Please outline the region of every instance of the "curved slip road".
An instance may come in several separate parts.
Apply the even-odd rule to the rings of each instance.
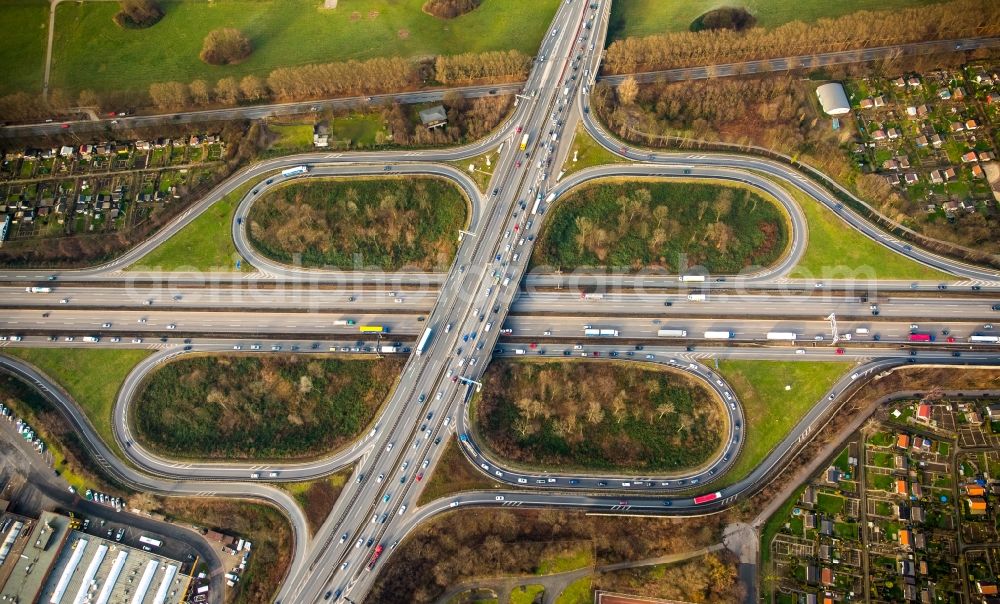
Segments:
[[[296,571],[310,545],[308,525],[304,515],[292,497],[285,492],[268,485],[244,482],[226,482],[185,479],[183,473],[178,473],[179,479],[151,475],[138,471],[129,464],[121,460],[104,442],[75,401],[56,382],[28,363],[0,354],[0,370],[6,371],[38,389],[43,396],[48,399],[76,431],[91,458],[112,478],[136,490],[152,492],[167,496],[210,496],[243,498],[262,501],[276,506],[289,520],[293,536],[292,557],[289,575]]]

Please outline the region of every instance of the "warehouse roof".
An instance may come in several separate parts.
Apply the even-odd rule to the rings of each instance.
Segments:
[[[832,116],[843,115],[850,112],[850,105],[844,89],[840,83],[832,82],[818,87],[816,93],[825,113]]]

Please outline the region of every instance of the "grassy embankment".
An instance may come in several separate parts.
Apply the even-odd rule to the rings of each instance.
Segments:
[[[393,356],[380,360],[341,359],[328,357],[274,356],[262,357],[224,355],[192,357],[163,365],[147,377],[130,416],[138,439],[153,450],[172,457],[243,459],[302,459],[330,453],[349,442],[367,427],[395,383],[404,361]]]
[[[37,390],[17,378],[4,374],[0,374],[0,400],[17,416],[25,420],[46,445],[46,451],[57,474],[81,494],[89,487],[118,495],[128,495],[125,491],[107,481],[104,476],[91,470],[85,462],[87,458],[87,452],[77,433],[70,425]]]
[[[632,270],[659,268],[675,273],[689,266],[703,266],[711,273],[737,273],[750,266],[767,266],[778,260],[786,250],[788,242],[788,222],[782,208],[748,188],[732,187],[716,183],[707,184],[686,182],[608,180],[584,186],[561,200],[552,211],[538,239],[531,265],[557,267],[564,271],[587,266],[623,267]]]
[[[632,471],[645,473],[679,471],[703,464],[715,455],[728,422],[721,402],[702,384],[677,371],[639,364],[577,361],[517,362],[495,360],[483,378],[484,390],[475,400],[471,419],[480,441],[499,457],[521,465],[551,469]]]
[[[98,433],[113,451],[120,452],[115,443],[112,428],[112,413],[118,390],[131,370],[153,351],[141,349],[122,349],[38,348],[5,348],[4,353],[20,358],[34,365],[61,385],[82,409]]]
[[[334,179],[294,184],[271,191],[255,202],[247,216],[250,241],[261,253],[278,262],[291,263],[296,255],[301,255],[302,265],[309,267],[333,267],[347,270],[372,266],[388,271],[412,268],[429,270],[449,265],[457,249],[457,232],[466,225],[468,205],[461,191],[446,180],[433,178],[389,178],[374,179]]]
[[[743,406],[746,423],[743,429],[743,447],[729,474],[721,479],[720,485],[734,482],[745,476],[763,460],[766,456],[790,431],[797,421],[816,404],[836,380],[851,368],[851,364],[839,362],[748,361],[722,360],[719,364],[720,372],[733,389]]]
[[[701,14],[723,6],[746,6],[756,18],[759,26],[770,28],[792,21],[815,21],[822,18],[831,18],[860,10],[890,10],[934,3],[938,0],[845,0],[833,3],[822,0],[772,0],[762,3],[741,1],[721,3],[717,0],[621,0],[612,4],[611,24],[609,28],[608,42],[624,37],[651,35],[668,31],[685,31]]]
[[[593,166],[617,163],[625,163],[624,159],[612,153],[599,144],[582,126],[578,124],[574,137],[571,149],[562,168],[567,175]],[[574,151],[577,155],[574,163]]]
[[[509,604],[533,604],[538,597],[539,599],[545,590],[542,585],[533,584],[531,585],[523,585],[515,588],[511,591],[510,596]]]
[[[326,519],[341,493],[348,479],[354,471],[353,467],[348,469],[320,479],[311,481],[290,483],[282,483],[281,487],[288,491],[295,499],[304,512],[309,524],[310,534],[314,534]]]
[[[189,224],[130,266],[127,270],[158,270],[167,271],[192,270],[208,272],[240,271],[249,272],[253,270],[252,266],[237,253],[231,234],[231,229],[235,216],[236,209],[243,197],[254,184],[246,184],[236,189],[209,207]],[[241,268],[235,268],[238,260]]]
[[[592,578],[588,576],[577,580],[570,584],[556,599],[556,604],[589,604],[592,600],[591,594],[592,588]]]
[[[463,455],[456,437],[452,437],[445,443],[446,449],[440,460],[435,465],[419,498],[417,504],[421,506],[441,497],[466,491],[483,490],[498,488],[502,486],[486,477],[470,464]]]
[[[469,14],[453,20],[438,19],[421,11],[424,0],[352,0],[333,10],[322,10],[316,0],[222,0],[210,3],[173,0],[160,2],[166,16],[159,23],[145,30],[123,30],[111,21],[119,5],[111,2],[62,3],[57,10],[52,86],[74,92],[82,89],[105,90],[145,90],[152,82],[173,81],[188,82],[200,78],[213,82],[223,77],[264,76],[277,67],[391,56],[417,57],[430,55],[515,49],[534,55],[560,0],[490,0]],[[250,38],[254,53],[241,64],[221,67],[206,65],[198,57],[206,33],[220,27],[234,27]],[[44,38],[45,32],[34,27],[35,37],[24,40],[23,45]]]
[[[943,272],[922,265],[894,252],[864,236],[848,226],[831,211],[798,189],[785,187],[802,209],[808,223],[808,244],[799,262],[788,275],[792,277],[799,277],[807,279],[855,278],[864,279],[917,279],[950,280],[955,278]]]

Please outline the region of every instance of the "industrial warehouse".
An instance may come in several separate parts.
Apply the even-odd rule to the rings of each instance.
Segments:
[[[0,603],[39,603],[54,604],[87,602],[93,604],[121,603],[138,604],[176,604],[185,601],[192,577],[182,573],[184,563],[157,555],[153,550],[162,545],[158,539],[142,536],[143,550],[127,546],[115,540],[122,537],[105,538],[76,530],[78,520],[50,512],[43,512],[38,520],[7,513],[0,521]]]

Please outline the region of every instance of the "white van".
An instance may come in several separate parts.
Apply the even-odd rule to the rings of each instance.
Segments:
[[[855,334],[860,335],[866,335],[870,333],[870,331],[868,328],[860,327],[856,329],[855,330]]]

